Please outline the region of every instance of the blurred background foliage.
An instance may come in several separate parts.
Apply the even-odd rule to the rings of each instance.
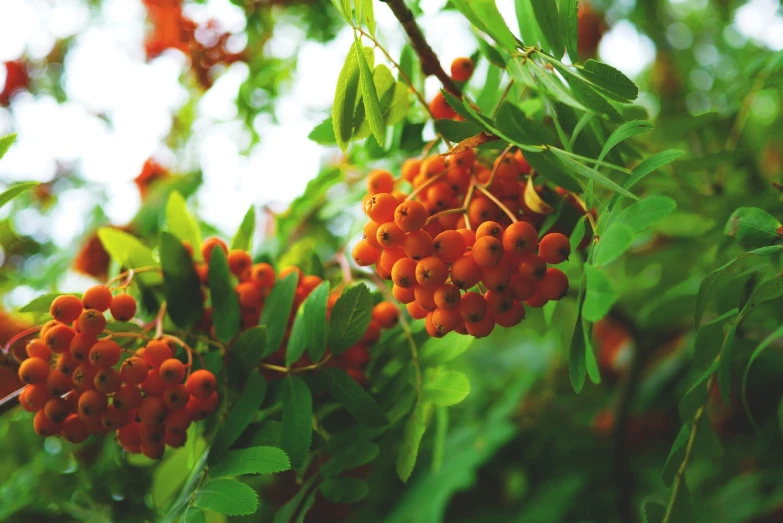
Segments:
[[[722,232],[735,208],[755,205],[783,218],[783,117],[783,12],[775,0],[593,0],[580,3],[580,59],[597,56],[627,73],[640,87],[640,103],[657,129],[635,140],[647,153],[672,148],[686,151],[673,168],[647,179],[639,193],[668,195],[677,201],[677,211],[657,224],[611,271],[612,283],[622,298],[615,313],[595,326],[594,340],[603,381],[575,395],[568,380],[568,350],[575,313],[569,301],[551,322],[536,316],[518,329],[499,329],[458,358],[454,367],[470,376],[472,394],[449,414],[449,432],[440,458],[433,454],[433,433],[426,434],[418,471],[406,486],[393,473],[395,455],[383,455],[363,473],[371,488],[368,499],[350,509],[318,500],[308,519],[315,521],[504,521],[623,521],[629,506],[635,516],[646,499],[667,503],[660,471],[679,429],[678,403],[702,370],[691,364],[695,343],[693,312],[703,276],[740,254],[744,249]],[[28,121],[35,101],[67,108],[81,104],[93,124],[118,129],[123,115],[70,99],[69,58],[82,44],[76,31],[50,30],[48,45],[33,37],[4,53],[4,87],[0,93],[0,134],[18,130],[20,143],[0,166],[0,184],[31,178],[45,183],[0,211],[0,342],[4,343],[34,319],[14,310],[43,292],[80,290],[114,270],[94,233],[98,226],[113,225],[145,239],[157,235],[168,196],[174,190],[192,199],[206,232],[228,234],[236,228],[248,202],[258,206],[257,256],[288,264],[307,264],[313,251],[335,272],[348,242],[357,236],[365,173],[381,165],[396,172],[404,158],[417,155],[434,131],[416,106],[382,149],[370,139],[342,156],[336,147],[316,148],[318,169],[302,168],[314,144],[274,135],[300,113],[277,110],[292,102],[290,93],[326,91],[326,105],[305,111],[307,132],[327,116],[336,75],[350,38],[329,0],[208,2],[145,0],[136,14],[133,64],[172,61],[181,92],[160,116],[147,146],[123,158],[98,181],[85,157],[47,152],[52,162],[44,169],[34,159],[43,119]],[[80,448],[34,435],[28,414],[16,408],[0,416],[0,521],[151,521],[187,476],[190,457],[183,451],[171,452],[162,463],[126,459],[112,441],[94,441]],[[779,415],[783,362],[778,345],[751,369],[747,397],[762,431],[751,427],[737,391],[726,405],[714,393],[708,401],[705,433],[713,437],[690,462],[687,480],[695,522],[771,522],[783,520],[783,461]],[[782,322],[778,300],[762,306],[737,340],[735,383],[755,346]],[[246,521],[265,520],[297,490],[292,475],[252,480],[262,495],[262,510]],[[117,16],[118,2],[72,0],[66,7],[82,18],[79,32]],[[427,33],[452,20],[449,3],[420,1],[410,3]],[[332,71],[301,73],[300,50],[313,42],[338,57]],[[741,281],[722,292],[709,319],[736,306],[743,288]],[[9,354],[0,365],[0,397],[16,389],[14,359]],[[203,137],[209,127],[237,142],[224,156],[203,153],[222,144]],[[234,104],[226,119],[204,108],[211,96]],[[264,164],[264,142],[287,148],[283,160]],[[482,60],[467,90],[477,96],[488,81]],[[464,24],[459,50],[471,55],[480,45]],[[224,169],[218,160],[234,153],[247,161],[246,170]],[[244,18],[228,30],[213,12]],[[413,81],[434,93],[435,86],[418,75]],[[389,34],[390,48],[401,49],[400,36]],[[450,42],[434,39],[436,51],[448,50]],[[29,1],[27,6],[52,8],[53,2]],[[770,276],[781,269],[778,263],[765,269]],[[376,2],[379,19],[386,6]]]

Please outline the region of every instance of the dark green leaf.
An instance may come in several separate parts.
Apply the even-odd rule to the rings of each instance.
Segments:
[[[352,45],[349,51],[339,76],[335,94],[332,116],[334,134],[341,150],[345,151],[352,136],[354,120],[354,113],[359,87],[359,70],[356,52],[356,46]]]
[[[556,185],[562,187],[570,192],[581,193],[582,187],[577,179],[566,171],[554,155],[551,150],[546,150],[541,152],[525,152],[525,158],[537,173]]]
[[[560,161],[562,165],[576,175],[582,176],[606,187],[618,193],[636,200],[638,198],[627,190],[612,180],[595,169],[586,166],[575,160],[567,153],[559,149],[554,148],[550,149]]]
[[[346,470],[352,470],[372,461],[379,455],[380,451],[378,445],[368,442],[359,442],[358,444],[342,448],[327,461],[321,469],[321,473],[326,477],[336,475]]]
[[[599,161],[602,161],[612,148],[618,144],[632,137],[642,133],[653,131],[653,125],[647,121],[637,120],[633,120],[622,125],[615,130],[607,139],[598,158]]]
[[[285,334],[294,299],[296,288],[298,281],[298,275],[295,271],[283,278],[277,281],[266,300],[259,324],[267,327],[267,341],[264,356],[273,353],[279,348]]]
[[[168,307],[168,314],[177,326],[187,329],[201,319],[203,314],[203,299],[200,280],[194,265],[193,258],[180,240],[170,233],[161,232],[159,249],[164,282],[164,293]]]
[[[252,328],[244,330],[233,344],[230,351],[230,355],[238,357],[242,364],[249,368],[256,367],[263,357],[266,351],[267,329],[262,326],[257,326]]]
[[[310,447],[312,439],[312,398],[310,390],[307,385],[302,379],[295,376],[289,375],[282,382],[282,421],[281,446],[288,455],[292,466],[295,470],[299,470],[304,466]]]
[[[1,160],[10,148],[15,142],[17,137],[17,133],[13,133],[5,136],[0,137],[0,158]]]
[[[385,131],[383,119],[379,101],[372,73],[366,59],[357,35],[355,35],[355,53],[357,60],[359,72],[362,97],[366,114],[374,137],[379,145],[383,145],[385,141]]]
[[[345,290],[335,303],[329,319],[328,333],[329,345],[332,354],[339,355],[359,341],[365,332],[371,319],[373,303],[369,290],[365,284],[361,283]]]
[[[206,523],[206,517],[203,512],[203,511],[198,508],[193,506],[189,506],[183,514],[181,520],[182,523]]]
[[[208,278],[212,303],[212,315],[216,335],[219,340],[226,343],[233,339],[239,331],[240,325],[240,310],[238,297],[233,285],[225,253],[221,249],[217,248],[212,250],[211,257],[209,261]]]
[[[560,30],[564,36],[566,49],[571,62],[576,64],[578,60],[578,0],[559,0],[559,14]]]
[[[426,424],[425,405],[421,402],[417,402],[410,417],[406,422],[404,429],[402,445],[397,459],[396,466],[397,473],[402,482],[406,484],[413,471],[417,460],[420,443],[426,429]]]
[[[744,247],[753,248],[774,244],[779,242],[783,236],[783,225],[774,217],[762,209],[751,207],[741,207],[734,211],[725,226],[724,234],[734,238]]]
[[[210,481],[201,487],[194,496],[193,504],[198,507],[227,515],[245,515],[255,513],[258,507],[258,497],[256,492],[249,486],[237,480],[223,478]]]
[[[449,106],[459,115],[468,122],[478,126],[483,129],[484,127],[483,123],[467,110],[466,105],[459,99],[444,89],[440,90],[444,96]]]
[[[211,452],[210,463],[216,463],[235,442],[253,420],[265,397],[267,386],[266,381],[258,371],[254,371],[250,375],[239,398],[232,407],[226,419],[221,425],[215,437]]]
[[[381,427],[387,425],[389,421],[374,399],[342,369],[334,368],[325,368],[321,372],[331,395],[341,403],[356,420],[365,425],[372,427]]]
[[[328,281],[324,281],[317,287],[313,290],[304,303],[304,319],[307,337],[307,349],[311,359],[314,361],[319,361],[325,352],[327,341],[327,325],[326,314],[330,285]]]
[[[623,102],[631,102],[637,98],[638,94],[638,89],[636,85],[620,71],[608,65],[591,59],[587,61],[581,71],[584,77],[596,85],[602,88],[608,95],[617,100]]]
[[[307,339],[308,335],[304,315],[304,307],[300,306],[296,314],[286,346],[286,365],[290,366],[297,362],[304,353],[307,345]]]
[[[435,129],[447,139],[454,142],[459,142],[478,134],[483,130],[481,128],[470,122],[464,121],[458,121],[447,119],[439,119],[434,121]]]
[[[461,372],[450,370],[438,370],[426,379],[422,393],[423,399],[437,406],[446,407],[454,405],[464,400],[470,392],[470,382],[467,376]]]
[[[293,521],[298,508],[303,505],[303,511],[308,504],[309,496],[304,504],[302,502],[311,490],[312,486],[319,477],[318,475],[314,475],[303,483],[296,494],[275,512],[272,523],[290,523]],[[300,518],[296,518],[297,523],[300,523]],[[314,493],[318,489],[313,489]]]
[[[252,241],[255,230],[256,218],[254,207],[252,205],[245,215],[232,241],[231,249],[238,249],[250,252],[252,249]]]
[[[664,517],[665,517],[666,507],[659,503],[647,501],[644,506],[643,523],[661,523]]]
[[[308,136],[309,139],[321,145],[336,145],[337,143],[332,117],[330,116],[315,127],[312,130]]]
[[[193,256],[196,261],[202,261],[202,256],[199,247],[201,244],[201,235],[197,223],[188,211],[184,197],[177,191],[171,191],[166,207],[166,220],[169,231],[181,240],[189,242],[193,249]]]
[[[258,446],[249,448],[230,451],[220,458],[215,464],[210,467],[209,473],[212,478],[250,474],[271,474],[281,472],[289,469],[290,465],[288,457],[284,451],[278,448],[269,446]]]
[[[616,219],[616,223],[620,223],[628,227],[635,234],[644,230],[659,220],[670,214],[676,209],[676,202],[670,198],[663,196],[652,196],[636,202],[624,210]]]
[[[524,62],[529,65],[535,71],[535,77],[543,88],[556,100],[561,103],[582,111],[590,111],[585,106],[574,97],[559,78],[553,74],[531,60]]]
[[[486,57],[489,62],[502,69],[505,69],[507,60],[497,49],[482,38],[478,38],[478,44],[482,54]]]
[[[161,523],[171,523],[178,520],[188,506],[193,494],[201,483],[204,475],[204,470],[207,465],[207,461],[210,451],[209,448],[201,454],[198,462],[193,466],[189,477],[178,496],[165,516],[161,519]]]
[[[763,282],[755,288],[745,304],[739,316],[744,319],[756,309],[761,304],[780,298],[783,294],[783,277],[778,277]]]
[[[741,391],[743,404],[746,414],[751,422],[757,430],[761,430],[751,411],[747,398],[747,381],[750,369],[752,365],[759,356],[775,341],[783,336],[783,324],[766,337],[755,349],[751,355],[747,363],[743,374]]]
[[[335,503],[355,503],[366,497],[369,491],[367,484],[361,479],[350,477],[334,478],[325,480],[319,488],[321,492],[326,499]]]
[[[12,186],[5,191],[0,194],[0,208],[1,208],[8,203],[18,196],[40,184],[36,182],[22,182],[24,183],[19,183]]]
[[[511,138],[513,143],[520,146],[528,145],[535,146],[540,146],[546,144],[551,145],[555,143],[555,138],[551,131],[534,120],[528,119],[524,113],[516,106],[508,102],[504,102],[498,111],[495,122],[496,127],[507,137]]]
[[[662,480],[666,486],[671,486],[673,480],[685,455],[685,446],[690,436],[689,424],[684,424],[677,435],[664,464],[662,475]]]
[[[719,363],[717,374],[718,383],[720,392],[725,404],[728,405],[731,400],[730,391],[731,393],[731,375],[733,358],[734,340],[739,322],[738,320],[731,323],[729,330],[724,339],[721,347]]]
[[[533,0],[531,1],[536,20],[546,42],[554,57],[560,59],[563,55],[564,47],[561,35],[560,23],[557,2],[550,0]]]
[[[587,320],[593,322],[600,320],[607,314],[619,296],[617,292],[613,287],[603,271],[586,264],[585,268],[586,284],[586,293],[582,313]]]

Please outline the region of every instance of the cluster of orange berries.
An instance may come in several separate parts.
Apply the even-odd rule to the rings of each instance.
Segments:
[[[152,340],[123,360],[123,349],[105,329],[107,322],[104,312],[109,311],[116,321],[127,322],[133,318],[137,308],[135,299],[127,294],[113,295],[109,287],[98,285],[87,290],[81,299],[73,295],[60,295],[53,302],[49,311],[54,319],[43,326],[39,337],[30,341],[26,347],[27,357],[19,366],[19,378],[25,385],[19,399],[23,409],[34,413],[34,428],[41,437],[58,435],[73,443],[81,443],[92,434],[103,435],[115,430],[119,443],[129,452],[143,454],[154,459],[163,455],[166,445],[178,447],[184,444],[188,427],[194,421],[205,418],[216,410],[219,402],[215,376],[207,370],[198,370],[187,376],[187,366],[174,356],[176,348],[167,339]]]
[[[219,248],[226,254],[229,270],[237,280],[235,288],[238,298],[241,314],[241,329],[247,329],[258,325],[268,296],[276,282],[295,272],[297,276],[297,283],[293,304],[281,346],[277,351],[269,356],[265,362],[284,366],[287,342],[299,307],[323,280],[316,275],[305,275],[300,268],[293,266],[285,267],[277,273],[272,265],[264,262],[253,264],[250,253],[241,249],[229,249],[225,242],[215,237],[204,240],[201,249],[204,260],[210,260],[213,249]],[[327,364],[343,368],[359,383],[364,384],[364,371],[370,360],[369,348],[380,338],[381,330],[390,328],[397,324],[398,317],[398,308],[391,302],[381,302],[374,307],[372,320],[362,338],[357,344],[330,360]],[[214,336],[211,307],[206,307],[199,327]],[[207,262],[196,263],[196,270],[204,286],[207,291],[209,267]],[[340,294],[336,289],[330,293],[327,304],[327,313],[329,315]],[[306,353],[292,367],[297,368],[314,364]],[[278,373],[266,372],[267,376],[273,379],[281,376]]]
[[[364,237],[353,249],[354,260],[361,266],[375,265],[379,276],[393,282],[393,296],[406,306],[413,319],[424,319],[428,334],[438,337],[454,331],[479,337],[488,335],[496,324],[510,328],[525,317],[525,306],[541,307],[551,300],[558,300],[568,292],[568,279],[560,269],[546,266],[566,262],[571,252],[569,239],[561,233],[548,233],[539,240],[536,216],[526,213],[524,204],[525,176],[531,170],[519,151],[496,158],[492,168],[482,164],[472,149],[448,157],[432,156],[423,160],[409,159],[403,164],[401,179],[395,179],[389,171],[377,170],[369,175],[365,211],[371,221],[364,226]],[[395,185],[402,180],[409,182],[415,190],[409,195],[395,190]]]
[[[458,115],[448,103],[443,93],[439,91],[429,103],[429,111],[435,119],[447,119],[462,120],[462,117]],[[459,57],[454,60],[450,67],[451,78],[456,82],[463,83],[468,81],[474,72],[474,64],[470,58],[464,57]]]

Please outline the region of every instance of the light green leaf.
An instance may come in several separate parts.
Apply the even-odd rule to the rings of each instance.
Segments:
[[[636,202],[622,211],[616,219],[616,223],[621,223],[628,227],[634,234],[639,233],[673,212],[676,208],[676,202],[670,198],[663,196],[652,196]]]
[[[440,338],[428,338],[419,350],[420,361],[423,366],[435,366],[440,365],[458,357],[469,348],[474,339],[469,336],[464,336],[454,332],[446,335]]]
[[[403,83],[398,81],[395,85],[392,103],[385,118],[385,124],[391,126],[401,122],[407,116],[410,105],[410,89]]]
[[[206,523],[207,521],[203,511],[198,508],[193,506],[189,506],[183,514],[181,520],[182,523]]]
[[[464,400],[468,395],[470,391],[470,382],[467,376],[461,372],[450,370],[439,370],[430,377],[425,382],[422,394],[424,400],[431,402],[437,406],[446,407],[454,405]]]
[[[585,301],[583,306],[582,313],[588,321],[595,322],[603,318],[609,311],[619,296],[604,273],[598,269],[590,265],[585,265],[586,287]]]
[[[755,248],[774,244],[780,242],[783,235],[783,225],[772,215],[761,209],[753,207],[741,207],[734,211],[725,226],[724,234],[734,238],[742,245],[749,248]]]
[[[563,166],[575,174],[586,178],[604,186],[618,193],[636,200],[639,198],[637,197],[609,178],[592,168],[584,165],[570,157],[568,153],[559,149],[553,148],[551,150],[560,161]]]
[[[378,144],[382,146],[385,141],[385,131],[380,104],[374,81],[372,72],[368,64],[361,46],[358,36],[355,35],[355,53],[357,60],[360,78],[361,93],[366,115],[368,119],[371,130]]]
[[[560,30],[564,36],[566,49],[569,57],[572,63],[578,62],[578,0],[559,0]]]
[[[17,138],[17,133],[13,133],[5,136],[0,137],[0,158],[1,160],[10,148],[15,142]]]
[[[588,59],[581,71],[583,75],[587,79],[604,90],[612,98],[622,102],[632,102],[638,97],[638,87],[620,71],[606,64]]]
[[[421,402],[417,402],[411,415],[405,424],[402,444],[396,464],[396,468],[398,476],[404,484],[407,482],[414,469],[418,454],[420,443],[426,429],[426,415],[425,410],[432,407],[427,407]]]
[[[372,0],[359,0],[356,6],[361,5],[362,18],[369,31],[371,35],[375,35],[376,26],[374,13],[374,9]]]
[[[159,248],[163,275],[164,293],[168,307],[168,314],[177,326],[187,329],[201,319],[203,314],[203,299],[200,280],[195,268],[192,257],[181,241],[173,235],[165,231],[160,233],[160,244]]]
[[[327,321],[326,317],[327,307],[327,303],[330,289],[330,285],[328,281],[324,281],[315,288],[308,297],[303,305],[304,309],[304,319],[307,337],[307,350],[310,356],[313,361],[319,361],[325,352],[327,341]]]
[[[373,304],[369,289],[365,284],[361,283],[345,290],[335,303],[329,319],[328,333],[329,347],[332,354],[339,355],[359,341],[365,332],[371,319]]]
[[[550,95],[556,100],[571,107],[584,111],[590,111],[586,107],[573,96],[559,78],[536,63],[529,59],[525,64],[530,64],[530,67],[535,70],[535,77],[544,89]]]
[[[328,479],[321,484],[319,488],[324,498],[335,503],[355,503],[366,497],[369,492],[366,482],[358,478],[350,477],[344,477],[342,478],[336,478]]]
[[[201,242],[201,237],[198,225],[187,209],[186,201],[180,193],[176,191],[172,191],[169,197],[166,208],[166,221],[170,232],[181,240],[189,242],[193,249],[193,256],[195,261],[202,261],[202,256],[200,248]]]
[[[301,470],[306,461],[312,440],[312,396],[309,388],[303,380],[290,374],[282,381],[282,421],[281,446],[288,455],[292,466],[295,470]]]
[[[496,5],[495,0],[452,0],[453,5],[468,18],[475,27],[485,32],[509,52],[516,50],[518,46],[517,40],[506,24]]]
[[[35,182],[22,182],[24,183],[19,183],[12,186],[5,191],[0,194],[0,209],[15,198],[27,191],[30,190],[39,185],[39,183]]]
[[[544,41],[544,39],[536,19],[532,4],[532,0],[515,0],[515,12],[520,30],[520,34],[525,45],[530,46],[536,46]]]
[[[239,228],[233,238],[231,246],[231,249],[238,249],[251,252],[252,248],[252,241],[255,230],[256,220],[255,210],[253,206],[251,206],[243,218]]]
[[[246,515],[255,513],[258,507],[258,497],[256,492],[249,486],[237,480],[223,478],[210,481],[201,487],[194,496],[193,505],[200,508],[227,515]]]
[[[273,353],[279,348],[285,334],[294,299],[296,288],[298,281],[298,275],[295,271],[280,280],[277,280],[266,301],[260,320],[259,324],[267,327],[267,341],[264,356]]]
[[[233,285],[225,253],[219,248],[214,248],[209,261],[208,278],[212,303],[212,314],[216,337],[226,344],[240,331],[240,308],[237,294]]]
[[[51,307],[52,302],[58,297],[66,293],[53,293],[49,293],[36,297],[27,304],[19,309],[19,313],[48,313]],[[76,293],[77,297],[81,297],[81,295]],[[66,294],[74,294],[72,293],[68,293]]]
[[[304,316],[304,309],[301,305],[296,313],[295,317],[288,340],[286,348],[286,365],[289,367],[299,360],[304,353],[307,345],[307,331]]]
[[[330,116],[314,127],[308,136],[309,139],[321,145],[333,145],[337,144],[334,127],[332,116]]]
[[[332,118],[334,133],[341,150],[345,151],[352,136],[356,101],[358,96],[359,82],[359,64],[355,45],[352,45],[349,51],[338,79],[332,113]]]
[[[561,36],[561,32],[557,2],[550,0],[532,0],[532,6],[538,25],[549,48],[555,58],[562,58],[564,47]]]
[[[653,126],[650,122],[639,120],[634,120],[626,123],[617,128],[607,139],[598,158],[598,161],[602,161],[612,148],[625,140],[642,133],[653,131]]]
[[[288,457],[284,451],[278,448],[269,446],[258,446],[249,448],[230,451],[218,460],[215,464],[210,467],[209,473],[212,478],[250,474],[271,474],[280,472],[290,469],[290,463]]]
[[[677,150],[667,150],[656,154],[644,160],[636,167],[632,171],[632,175],[625,179],[621,184],[625,189],[629,189],[649,174],[661,167],[675,160],[683,154],[683,151]]]
[[[125,232],[113,228],[105,227],[99,229],[97,234],[104,247],[111,257],[119,262],[123,267],[134,268],[139,268],[147,266],[158,266],[159,264],[152,255],[152,251],[137,238]]]

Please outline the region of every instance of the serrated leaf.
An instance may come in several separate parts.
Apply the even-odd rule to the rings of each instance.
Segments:
[[[259,324],[267,327],[267,338],[264,356],[274,353],[278,350],[285,334],[293,303],[299,275],[294,271],[282,279],[278,279],[266,300]]]
[[[233,286],[226,256],[222,249],[217,248],[212,250],[211,256],[209,261],[208,278],[212,303],[212,315],[216,337],[225,344],[236,336],[240,328],[240,308],[237,294]]]
[[[198,462],[188,463],[191,469],[190,475],[184,486],[166,514],[161,520],[161,523],[171,523],[178,520],[183,513],[188,507],[194,493],[201,483],[207,463],[210,450],[208,447],[200,456]],[[195,440],[189,432],[188,444],[194,444]],[[196,425],[191,425],[192,429]]]
[[[336,503],[355,503],[366,497],[369,492],[366,482],[358,478],[348,477],[342,478],[334,478],[325,480],[319,487],[322,494],[327,500]]]
[[[12,186],[5,191],[0,194],[0,209],[15,198],[27,191],[32,189],[40,184],[36,182],[22,182],[24,183],[19,183]]]
[[[97,233],[102,244],[111,257],[119,262],[123,267],[134,268],[139,268],[147,266],[158,266],[158,262],[154,258],[151,250],[138,239],[128,233],[112,228],[105,227],[99,229]],[[147,274],[140,274],[139,277],[148,276],[154,276]],[[156,280],[159,281],[156,275]]]
[[[662,504],[655,502],[651,502],[647,501],[644,506],[643,523],[661,523],[661,522],[665,516],[666,508]]]
[[[634,231],[624,223],[616,221],[601,235],[595,247],[595,253],[593,258],[593,262],[597,268],[606,265],[620,256],[628,249],[633,241],[634,235]]]
[[[347,55],[339,76],[336,88],[332,114],[333,129],[336,140],[342,151],[346,150],[353,132],[355,106],[359,90],[359,66],[356,54],[356,46],[352,45]]]
[[[783,325],[781,325],[764,339],[754,350],[749,359],[744,370],[741,389],[742,401],[746,414],[751,422],[759,432],[760,428],[752,413],[747,398],[747,381],[751,366],[772,343],[783,336]]]
[[[633,169],[631,176],[627,177],[622,183],[623,188],[629,189],[649,174],[663,166],[674,161],[682,155],[684,151],[676,150],[667,150],[656,154],[646,159]]]
[[[440,338],[428,338],[419,350],[419,358],[423,366],[435,366],[440,365],[458,357],[469,348],[474,339],[469,336],[462,336],[455,332],[446,335]]]
[[[631,198],[637,200],[638,198],[627,190],[612,180],[595,169],[584,165],[570,157],[567,152],[555,148],[550,149],[559,160],[562,165],[576,175],[581,176],[623,195]]]
[[[554,0],[532,0],[531,3],[536,20],[546,42],[554,57],[560,59],[563,55],[564,47],[561,35],[560,23],[557,4]]]
[[[290,333],[286,347],[286,365],[290,367],[299,360],[304,353],[307,345],[307,331],[304,316],[304,309],[301,305],[296,313],[294,321]]]
[[[307,350],[312,361],[319,361],[325,352],[327,341],[327,321],[326,319],[327,307],[330,285],[328,281],[324,281],[315,288],[308,297],[303,305],[304,311],[304,320],[307,337]]]
[[[416,404],[411,415],[405,424],[404,428],[402,445],[396,463],[396,468],[398,476],[404,484],[407,482],[414,469],[417,460],[420,443],[426,429],[425,405],[419,401]]]
[[[615,130],[607,139],[598,158],[598,161],[602,161],[612,148],[618,144],[630,138],[639,134],[652,131],[654,127],[650,122],[639,120],[633,120],[622,125]]]
[[[735,238],[743,247],[754,248],[779,243],[783,237],[783,225],[772,215],[761,209],[753,207],[742,207],[735,210],[727,222],[723,234]]]
[[[432,403],[437,406],[446,407],[454,405],[464,400],[470,392],[470,382],[467,376],[461,372],[450,370],[440,370],[425,381],[422,394],[424,400]]]
[[[385,125],[392,126],[404,120],[408,113],[410,105],[410,89],[403,83],[398,81],[395,85],[392,103],[385,117]]]
[[[750,273],[756,270],[761,264],[765,263],[767,257],[780,252],[783,247],[779,246],[768,246],[744,253],[706,276],[700,286],[697,298],[695,313],[695,324],[698,328],[708,300],[724,286],[736,278]]]
[[[495,0],[453,0],[453,5],[469,19],[473,25],[485,32],[508,51],[514,51],[518,46],[517,40],[511,32],[506,24],[495,3]]]
[[[13,133],[5,136],[0,137],[0,158],[1,160],[10,148],[15,142],[17,138],[17,133]]]
[[[189,506],[183,514],[181,520],[182,523],[206,523],[206,517],[203,512],[203,511],[198,508],[193,506]]]
[[[195,261],[201,261],[202,257],[200,248],[201,242],[201,235],[197,224],[187,209],[185,198],[178,191],[171,191],[166,207],[166,222],[170,232],[181,240],[189,242],[193,249],[193,256]]]
[[[495,120],[495,125],[506,137],[511,138],[513,143],[519,146],[529,145],[532,146],[541,146],[547,144],[551,145],[555,143],[555,138],[551,131],[533,120],[528,119],[524,113],[516,106],[508,102],[504,102],[498,110]]]
[[[332,116],[330,116],[313,128],[307,138],[321,145],[333,145],[337,144]]]
[[[346,470],[352,470],[373,461],[380,453],[378,445],[368,442],[360,442],[355,445],[343,448],[338,452],[331,456],[321,469],[321,474],[327,477],[338,474]]]
[[[477,38],[480,51],[490,63],[502,69],[505,69],[507,60],[497,49],[482,38]]]
[[[725,404],[729,406],[731,399],[731,376],[733,357],[734,340],[739,322],[739,320],[731,322],[729,330],[722,344],[720,354],[719,365],[717,371],[717,377],[720,392]]]
[[[48,313],[52,303],[56,298],[64,294],[74,294],[78,297],[82,296],[77,293],[49,293],[36,297],[27,304],[19,309],[18,312],[23,313]]]
[[[263,402],[267,388],[267,383],[263,376],[256,370],[251,373],[239,398],[232,407],[227,417],[216,434],[212,447],[210,459],[211,464],[217,463],[244,431],[252,421]]]
[[[361,46],[358,36],[355,35],[355,54],[357,58],[359,72],[362,97],[367,118],[374,137],[379,145],[383,145],[385,141],[385,131],[380,104],[374,81],[372,72],[368,64]]]
[[[565,170],[551,150],[545,150],[540,152],[525,152],[525,158],[537,173],[556,185],[562,187],[570,192],[581,193],[583,189],[580,181],[572,174]]]
[[[675,201],[670,198],[663,196],[653,196],[638,201],[625,209],[618,216],[615,223],[620,223],[628,227],[634,234],[639,233],[673,212],[677,206]]]
[[[528,60],[524,63],[529,64],[531,68],[535,70],[535,77],[538,81],[543,89],[556,100],[566,105],[582,111],[590,111],[586,107],[573,96],[559,78],[536,63],[532,60]]]
[[[744,319],[756,309],[759,305],[780,298],[783,294],[783,278],[776,277],[770,280],[767,280],[758,285],[753,291],[741,311],[740,317]]]
[[[617,100],[623,102],[632,102],[638,97],[638,87],[620,71],[606,64],[591,59],[586,62],[581,70],[584,77],[604,90],[608,95]]]
[[[282,421],[281,446],[288,455],[293,469],[300,470],[305,464],[312,440],[312,397],[309,387],[302,379],[295,376],[289,375],[282,381]]]
[[[339,355],[359,341],[365,332],[371,319],[373,304],[369,289],[365,284],[361,283],[352,287],[345,289],[334,305],[329,320],[328,333],[329,347],[332,354]]]
[[[559,0],[559,13],[560,29],[564,37],[566,49],[571,62],[575,64],[578,60],[578,0]]]
[[[233,238],[231,246],[231,249],[238,249],[251,252],[252,248],[252,241],[255,230],[256,220],[255,208],[251,206],[243,218],[239,228]]]
[[[256,492],[249,486],[237,480],[221,478],[209,481],[196,492],[193,502],[194,506],[227,515],[246,515],[255,513],[258,507],[258,497]]]
[[[690,430],[688,424],[683,424],[674,441],[664,464],[662,475],[662,480],[666,486],[671,486],[673,480],[684,456],[685,451],[684,447],[690,436]]]
[[[446,119],[439,119],[434,121],[435,130],[449,140],[455,142],[460,142],[473,136],[480,133],[482,129],[471,122]]]
[[[159,248],[163,275],[164,293],[167,303],[168,314],[177,326],[186,329],[202,319],[203,311],[203,299],[200,280],[194,265],[193,258],[180,240],[173,235],[165,231],[160,233],[160,243]]]
[[[387,425],[389,421],[375,400],[354,380],[343,369],[333,368],[325,368],[321,372],[330,393],[357,421],[370,427],[381,427]]]
[[[602,319],[609,311],[619,296],[617,292],[612,286],[609,280],[603,272],[593,266],[585,265],[586,289],[585,298],[582,310],[584,318],[592,322]]]
[[[248,368],[252,368],[258,365],[266,351],[267,329],[263,326],[257,326],[252,328],[242,331],[239,336],[234,342],[230,350],[230,355],[235,356]]]
[[[212,478],[250,474],[273,474],[290,469],[290,464],[287,454],[281,449],[270,446],[257,446],[254,447],[230,451],[220,458],[215,464],[210,467],[209,473]]]

